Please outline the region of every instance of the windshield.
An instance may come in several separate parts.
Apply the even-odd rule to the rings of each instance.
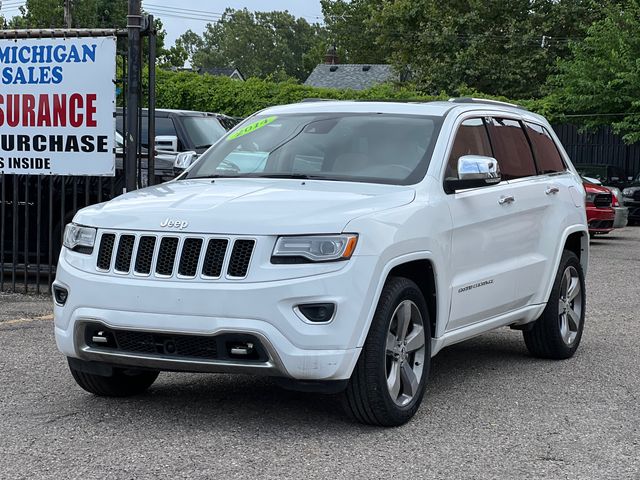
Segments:
[[[306,115],[256,116],[245,121],[221,142],[204,154],[184,178],[239,177],[304,178],[398,184],[411,184],[419,182],[426,172],[441,123],[441,117],[376,114],[323,114]]]
[[[183,120],[185,128],[190,139],[195,148],[207,148],[212,145],[222,137],[226,132],[226,131],[215,117],[195,117],[186,116]]]

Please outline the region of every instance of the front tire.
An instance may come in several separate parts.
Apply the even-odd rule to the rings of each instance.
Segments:
[[[544,311],[540,318],[536,320],[531,329],[523,331],[524,341],[530,353],[535,357],[553,359],[567,359],[574,355],[580,343],[583,331],[586,306],[586,298],[584,274],[579,260],[575,253],[564,250],[551,294]]]
[[[431,337],[429,316],[425,300],[418,286],[411,280],[399,277],[392,277],[387,282],[382,292],[364,347],[344,393],[345,409],[357,420],[366,424],[390,427],[402,425],[412,418],[418,409],[422,400],[429,371],[431,356]]]
[[[69,368],[73,377],[78,385],[86,391],[98,396],[115,397],[126,397],[136,395],[143,393],[152,385],[159,375],[159,371],[134,371],[118,368],[113,368],[111,376],[104,376],[90,373],[74,368],[70,363]]]

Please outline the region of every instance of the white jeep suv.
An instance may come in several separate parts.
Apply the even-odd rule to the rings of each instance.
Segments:
[[[416,103],[306,102],[266,109],[247,119],[208,150],[175,181],[129,193],[108,202],[82,209],[67,227],[53,291],[55,303],[55,338],[79,386],[97,395],[124,396],[144,392],[162,371],[250,373],[273,376],[286,387],[343,394],[348,410],[361,422],[389,426],[402,424],[414,415],[424,394],[431,358],[442,348],[499,327],[522,329],[527,349],[537,357],[563,359],[572,356],[580,343],[585,317],[585,274],[588,257],[588,236],[582,182],[546,119],[513,105],[459,98],[450,102]]]

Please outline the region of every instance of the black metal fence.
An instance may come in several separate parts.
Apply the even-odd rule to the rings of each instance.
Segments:
[[[0,175],[0,291],[28,291],[32,289],[39,293],[43,290],[48,290],[55,275],[55,267],[61,246],[64,227],[72,218],[76,211],[84,207],[113,198],[123,191],[123,177],[81,177],[41,175]]]
[[[610,127],[603,127],[593,132],[580,132],[578,126],[567,124],[554,125],[554,129],[574,164],[605,164],[614,165],[624,170],[630,176],[640,174],[640,144],[625,144],[621,138],[613,133]]]

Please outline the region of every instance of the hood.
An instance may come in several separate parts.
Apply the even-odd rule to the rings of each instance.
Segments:
[[[583,181],[583,185],[584,185],[586,191],[590,193],[611,193],[611,191],[606,187],[587,182],[588,181]]]
[[[79,211],[74,219],[75,223],[103,228],[155,231],[177,231],[181,232],[256,235],[322,233],[339,233],[354,218],[378,211],[401,206],[411,202],[416,195],[413,187],[362,183],[280,179],[246,179],[202,179],[171,182],[124,194],[108,202],[88,207]]]

